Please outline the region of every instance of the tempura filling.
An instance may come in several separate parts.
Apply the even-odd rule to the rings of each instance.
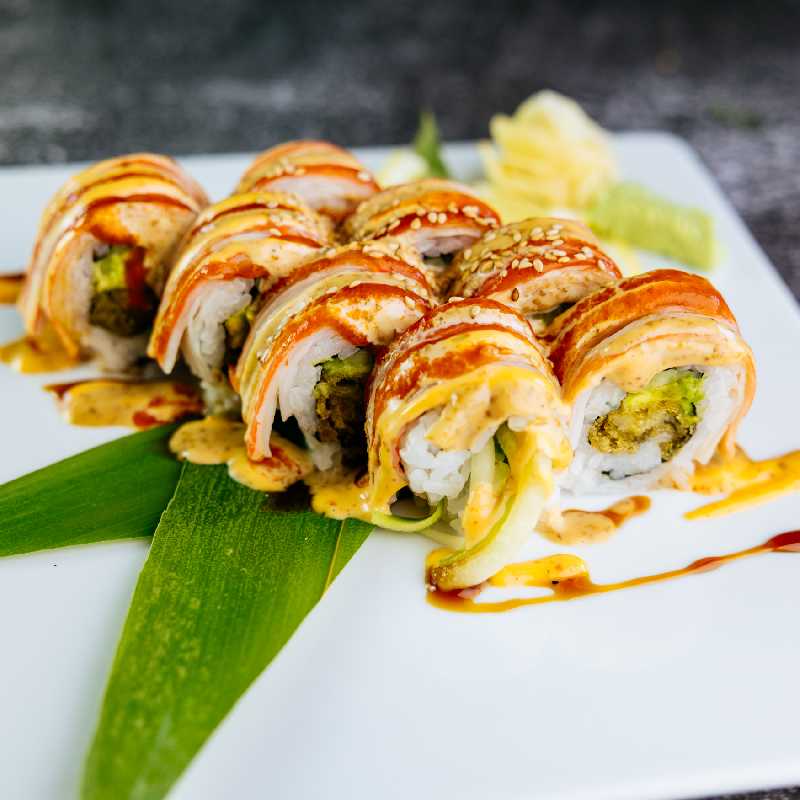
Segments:
[[[590,445],[596,450],[607,454],[635,453],[644,443],[655,442],[660,450],[662,463],[670,461],[694,434],[699,420],[698,408],[704,396],[704,375],[696,370],[680,368],[672,368],[657,374],[643,390],[627,393],[617,407],[604,415],[597,417],[588,429],[587,437]]]
[[[349,357],[343,358],[336,356],[320,363],[320,376],[313,390],[317,423],[317,437],[321,442],[338,444],[341,450],[342,462],[345,467],[360,467],[366,462],[367,442],[364,428],[365,412],[365,390],[367,380],[372,370],[374,360],[372,355],[367,349],[359,349]]]
[[[252,301],[224,321],[225,335],[225,355],[224,360],[226,365],[233,365],[237,362],[256,316],[259,310],[258,293],[255,287],[251,291]]]
[[[89,312],[89,323],[120,337],[132,337],[146,332],[152,324],[157,308],[158,300],[154,291],[147,283],[144,264],[145,252],[144,248],[114,245],[99,249],[93,260],[91,277],[92,289]]]

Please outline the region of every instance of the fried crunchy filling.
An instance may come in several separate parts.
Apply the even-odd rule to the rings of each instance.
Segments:
[[[95,256],[92,266],[92,294],[89,311],[89,323],[119,336],[129,337],[144,333],[149,329],[155,314],[158,301],[154,291],[146,282],[143,248],[115,245]]]
[[[642,391],[627,393],[617,408],[595,420],[588,431],[588,440],[592,447],[604,453],[634,453],[644,443],[652,440],[658,443],[661,453],[662,462],[668,462],[693,435],[699,418],[697,408],[703,397],[703,375],[695,370],[675,368],[660,372]]]
[[[225,364],[235,364],[249,334],[250,329],[259,309],[259,305],[256,296],[250,303],[227,319],[224,324],[226,340],[225,359]]]
[[[322,363],[320,378],[313,390],[318,426],[318,438],[323,442],[338,442],[342,451],[342,461],[345,466],[354,467],[364,463],[366,456],[366,438],[364,429],[365,411],[365,384],[374,364],[372,354],[366,350],[359,350],[350,357],[342,359],[336,356]]]

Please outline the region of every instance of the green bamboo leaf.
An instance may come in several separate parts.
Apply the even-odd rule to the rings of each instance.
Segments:
[[[360,521],[337,522],[311,512],[301,486],[284,496],[266,497],[229,480],[225,467],[202,467],[186,464],[173,498],[159,524],[146,562],[139,578],[110,677],[95,738],[88,756],[82,790],[82,800],[155,800],[164,796],[223,718],[259,674],[269,664],[367,536],[372,527]]]
[[[168,439],[177,426],[166,425],[118,439],[41,469],[0,486],[0,557],[71,545],[152,535],[177,483],[181,466],[168,451]]]

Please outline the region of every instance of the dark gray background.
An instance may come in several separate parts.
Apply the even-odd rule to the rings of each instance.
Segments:
[[[236,2],[197,0],[117,2],[110,0],[0,0],[0,164],[85,160],[142,148],[178,154],[254,150],[290,137],[322,136],[346,145],[406,143],[414,132],[420,106],[434,108],[446,138],[463,139],[485,136],[491,113],[510,110],[535,90],[549,86],[575,97],[606,128],[670,130],[687,138],[701,154],[792,289],[800,294],[800,2],[639,2],[617,3],[468,1],[440,3],[400,0],[306,3],[295,0]],[[749,795],[752,800],[800,800],[800,789]]]

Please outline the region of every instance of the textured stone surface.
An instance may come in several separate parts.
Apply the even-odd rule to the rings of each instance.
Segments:
[[[483,137],[492,111],[511,110],[533,91],[550,86],[575,97],[607,128],[671,130],[687,138],[701,154],[792,289],[800,297],[800,2],[579,3],[575,2],[445,2],[425,4],[412,0],[312,3],[284,0],[266,2],[49,0],[0,0],[0,164],[87,159],[140,148],[176,153],[254,150],[293,136],[323,136],[348,145],[407,142],[412,135],[420,106],[434,108],[447,139]],[[746,796],[752,800],[800,800],[798,789]]]

